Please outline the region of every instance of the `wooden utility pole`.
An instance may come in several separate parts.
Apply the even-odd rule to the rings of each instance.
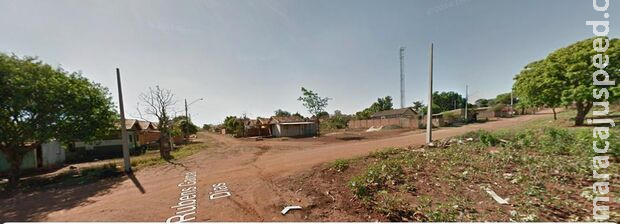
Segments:
[[[429,85],[428,100],[427,115],[426,136],[426,143],[428,144],[432,143],[432,107],[433,99],[432,101],[433,85],[433,45],[431,42],[430,49],[429,78]]]
[[[119,68],[116,68],[117,80],[119,97],[120,119],[121,134],[122,144],[122,149],[124,160],[124,168],[126,173],[131,173],[132,171],[131,169],[130,156],[128,144],[128,139],[126,127],[125,122],[124,105],[123,103],[122,88]]]

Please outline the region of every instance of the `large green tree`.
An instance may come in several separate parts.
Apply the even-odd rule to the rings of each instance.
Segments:
[[[440,112],[447,111],[460,108],[464,108],[465,104],[465,98],[461,95],[455,92],[451,91],[447,92],[434,92],[433,95],[433,104],[440,108]],[[435,109],[432,110],[435,111]]]
[[[569,46],[554,51],[541,61],[530,64],[516,77],[515,89],[519,90],[519,95],[530,96],[537,96],[529,99],[530,103],[548,105],[552,107],[557,104],[559,95],[561,104],[571,105],[572,104],[576,107],[577,113],[575,120],[575,125],[583,125],[586,116],[592,108],[595,101],[608,101],[612,102],[620,96],[620,89],[617,85],[613,86],[595,86],[593,83],[593,75],[599,68],[595,67],[594,62],[607,65],[603,68],[609,76],[609,80],[613,80],[618,81],[620,74],[620,63],[612,63],[620,60],[620,40],[600,37],[602,44],[594,44],[599,38],[595,37],[580,41]],[[600,88],[606,88],[608,92],[607,99],[595,99],[592,93],[597,93]],[[597,52],[594,48],[595,46],[600,47],[608,47],[606,51],[602,53]],[[597,80],[603,80],[603,76],[599,76]],[[599,58],[598,54],[602,54],[602,58]],[[610,44],[605,44],[607,40]]]
[[[317,124],[317,135],[320,135],[320,114],[324,113],[330,99],[326,97],[321,97],[316,93],[301,86],[302,95],[297,99],[302,102],[304,107],[306,107],[309,113],[315,117]]]
[[[361,111],[356,113],[356,119],[361,120],[370,119],[370,118],[374,113],[382,111],[391,110],[393,109],[392,97],[390,96],[386,96],[382,98],[378,98],[376,102],[375,102],[369,107]]]
[[[77,73],[71,73],[59,68],[48,65],[35,58],[11,56],[0,53],[0,150],[11,164],[9,183],[11,187],[17,186],[20,174],[20,166],[25,155],[50,140],[55,140],[65,143],[77,141],[93,141],[101,138],[109,134],[117,117],[107,89],[98,84],[91,82]]]
[[[516,93],[526,104],[530,104],[532,106],[546,106],[551,107],[554,114],[554,119],[557,119],[557,114],[555,108],[561,106],[562,102],[561,94],[558,90],[562,89],[563,82],[550,76],[546,72],[548,71],[544,60],[540,60],[529,64],[522,70],[520,74],[515,77],[515,83],[514,85]]]

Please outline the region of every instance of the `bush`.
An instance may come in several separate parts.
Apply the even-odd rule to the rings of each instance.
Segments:
[[[346,160],[339,159],[334,162],[333,167],[335,169],[339,172],[341,172],[345,170],[349,167],[349,162],[350,161]]]
[[[380,161],[368,167],[366,171],[362,175],[354,177],[349,183],[349,186],[356,197],[363,198],[374,195],[374,193],[385,188],[390,184],[395,185],[403,182],[404,173],[401,165],[401,161],[389,159],[387,160]]]

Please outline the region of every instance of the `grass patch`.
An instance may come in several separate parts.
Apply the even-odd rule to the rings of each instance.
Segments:
[[[597,195],[592,195],[592,184],[596,181],[593,177],[592,157],[596,154],[592,149],[593,136],[591,128],[569,128],[544,126],[535,128],[522,128],[495,132],[479,131],[467,133],[461,139],[471,138],[475,140],[464,144],[453,144],[446,148],[429,149],[421,152],[392,148],[372,153],[360,163],[349,166],[369,164],[361,172],[349,179],[348,187],[355,198],[361,202],[368,209],[384,215],[389,221],[590,221],[592,200]],[[618,173],[620,166],[615,165],[620,154],[620,129],[612,127],[610,136],[607,140],[610,145],[608,155],[613,165],[598,173]],[[500,206],[480,188],[487,185],[501,196],[510,197],[511,206]],[[620,220],[618,213],[611,213],[611,220]]]
[[[56,188],[70,186],[82,185],[99,181],[104,179],[117,178],[125,175],[123,168],[123,159],[114,159],[102,165],[85,168],[77,170],[70,170],[51,177],[34,177],[20,180],[19,189],[24,191],[28,191],[47,188]],[[131,157],[131,164],[134,171],[151,166],[164,164],[168,162],[160,158],[159,152],[154,152],[138,156]],[[174,159],[181,159],[192,155],[210,146],[205,143],[197,143],[184,146],[170,153]],[[3,192],[6,188],[7,183],[0,184],[0,192]]]

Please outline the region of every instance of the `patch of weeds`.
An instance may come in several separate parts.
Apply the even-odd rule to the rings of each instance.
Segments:
[[[536,183],[528,186],[524,193],[525,194],[529,196],[534,196],[538,197],[543,195],[542,194],[546,192],[546,190],[545,186],[541,183]]]
[[[385,159],[389,158],[390,155],[398,154],[401,150],[396,148],[387,148],[385,149],[373,152],[369,154],[369,157],[380,159]]]
[[[480,141],[481,142],[487,146],[496,146],[500,142],[498,137],[491,133],[483,131],[484,132],[481,132],[479,137]]]
[[[414,213],[407,201],[398,196],[394,194],[390,194],[386,191],[379,191],[377,195],[375,209],[380,212],[384,214],[390,221],[409,221],[413,217]]]
[[[367,169],[363,174],[353,177],[349,182],[349,187],[357,198],[363,198],[371,196],[378,191],[384,189],[388,184],[395,185],[403,182],[404,173],[401,164],[401,160],[387,159],[389,160],[382,160],[371,165]]]
[[[332,166],[336,171],[341,172],[346,170],[349,166],[349,160],[339,159],[332,164]]]

